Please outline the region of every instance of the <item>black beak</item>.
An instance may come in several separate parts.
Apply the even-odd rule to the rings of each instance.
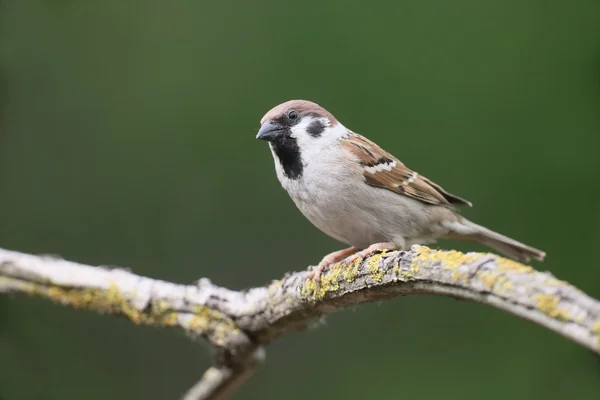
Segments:
[[[276,122],[269,120],[267,120],[261,127],[256,137],[258,139],[268,141],[272,141],[281,136],[285,130],[284,126]]]

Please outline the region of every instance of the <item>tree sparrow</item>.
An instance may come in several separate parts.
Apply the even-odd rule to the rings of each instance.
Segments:
[[[429,243],[440,237],[480,242],[514,259],[528,261],[531,257],[540,261],[544,259],[545,253],[474,223],[459,215],[454,205],[472,205],[469,201],[448,192],[432,181],[406,167],[402,162],[370,140],[348,129],[329,112],[315,103],[302,100],[292,100],[273,107],[261,120],[261,128],[255,138],[268,141],[274,158],[277,177],[283,187],[306,218],[327,235],[352,246],[327,255],[309,275],[318,281],[323,270],[332,264],[343,260],[348,264],[359,258],[363,258],[378,250],[403,250],[414,244]]]

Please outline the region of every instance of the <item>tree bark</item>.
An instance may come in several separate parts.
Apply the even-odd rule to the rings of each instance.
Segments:
[[[202,336],[218,350],[214,366],[207,370],[200,381],[184,395],[183,400],[224,399],[250,376],[264,358],[264,346],[283,334],[304,328],[314,318],[351,305],[413,294],[439,294],[490,305],[541,325],[600,354],[600,303],[566,282],[557,279],[548,272],[539,272],[528,266],[488,253],[462,253],[455,251],[437,251],[424,246],[414,246],[408,251],[378,253],[351,265],[337,264],[329,268],[318,283],[307,279],[307,271],[290,273],[266,286],[240,291],[234,291],[214,285],[205,277],[193,285],[183,285],[139,276],[123,269],[87,266],[53,257],[31,255],[0,249],[0,293],[22,293],[45,298],[63,304],[126,317],[136,324],[179,327],[192,334]]]

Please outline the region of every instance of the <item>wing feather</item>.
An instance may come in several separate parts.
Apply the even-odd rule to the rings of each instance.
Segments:
[[[448,192],[436,183],[408,168],[394,156],[382,149],[378,145],[366,138],[351,131],[349,136],[345,139],[343,144],[345,148],[357,157],[364,169],[364,176],[368,185],[386,189],[398,194],[407,196],[429,204],[449,206],[456,204],[472,206],[471,202]]]

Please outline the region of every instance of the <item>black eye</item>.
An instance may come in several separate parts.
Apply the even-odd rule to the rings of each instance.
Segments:
[[[289,111],[288,111],[287,115],[290,120],[296,120],[298,117],[298,115],[296,111],[295,110],[291,110]]]

